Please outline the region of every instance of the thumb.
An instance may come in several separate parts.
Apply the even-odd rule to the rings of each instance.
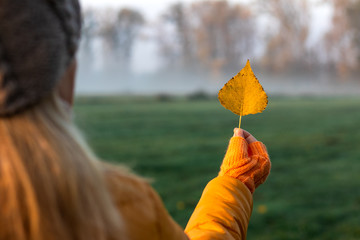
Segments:
[[[245,138],[244,135],[244,131],[242,129],[238,128],[234,128],[234,133],[233,137],[240,137]]]

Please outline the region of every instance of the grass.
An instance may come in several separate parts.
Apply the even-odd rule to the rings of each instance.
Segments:
[[[258,188],[254,195],[254,208],[248,231],[248,239],[264,240],[271,239],[360,239],[360,130],[360,98],[288,98],[272,97],[265,113],[244,117],[242,126],[267,145],[272,162],[272,171],[266,183]],[[156,179],[154,186],[162,197],[167,208],[176,221],[184,227],[192,212],[207,182],[216,176],[227,146],[233,127],[237,126],[237,116],[222,108],[216,100],[204,101],[189,101],[181,100],[161,102],[150,99],[132,99],[110,97],[106,98],[78,98],[75,110],[77,123],[85,134],[90,144],[101,158],[129,165],[139,174]]]

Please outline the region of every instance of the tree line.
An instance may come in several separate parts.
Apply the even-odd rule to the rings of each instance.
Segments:
[[[297,0],[253,0],[251,4],[237,3],[225,1],[199,1],[189,4],[178,3],[170,5],[159,17],[157,21],[149,23],[141,12],[129,8],[102,11],[91,9],[85,10],[83,15],[84,19],[82,51],[84,55],[97,53],[102,55],[102,59],[104,66],[127,72],[133,56],[134,44],[140,38],[145,38],[156,43],[158,54],[161,59],[162,66],[161,71],[168,72],[183,72],[192,73],[207,72],[215,76],[221,74],[238,72],[247,59],[250,59],[265,72],[273,74],[296,74],[321,72],[328,75],[336,76],[337,80],[356,79],[360,64],[360,0],[323,0],[316,2]],[[319,5],[327,6],[332,12],[330,19],[324,19],[328,25],[323,34],[315,39],[311,37],[312,13]],[[95,52],[96,42],[101,46]]]

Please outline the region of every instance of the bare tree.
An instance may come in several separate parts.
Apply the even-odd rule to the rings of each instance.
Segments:
[[[358,52],[355,42],[356,40],[356,32],[351,25],[351,20],[355,20],[357,16],[352,15],[356,10],[351,8],[352,4],[352,0],[329,0],[333,7],[332,27],[329,30],[324,37],[324,43],[326,47],[327,60],[327,64],[330,69],[334,69],[336,73],[340,76],[340,79],[345,79],[353,69],[355,69],[358,63],[358,58],[357,60]],[[359,23],[354,22],[355,25]],[[349,16],[349,10],[351,14]]]
[[[353,0],[347,10],[347,14],[352,31],[353,41],[354,46],[356,49],[357,60],[356,67],[359,68],[360,60],[360,0]]]
[[[196,37],[198,49],[197,54],[201,63],[205,64],[206,68],[212,69],[215,73],[226,72],[233,72],[239,69],[241,65],[241,60],[252,57],[256,46],[254,45],[256,32],[255,16],[251,12],[250,8],[245,5],[235,4],[231,4],[226,1],[206,1],[193,4],[192,9],[192,13],[194,16],[196,25],[194,30]]]
[[[196,47],[193,40],[192,26],[191,21],[191,17],[188,7],[181,3],[175,3],[170,6],[162,16],[161,20],[162,20],[158,30],[158,41],[160,49],[160,52],[165,61],[165,66],[173,69],[177,69],[181,70],[192,71],[196,64],[194,50]]]
[[[97,17],[99,24],[97,35],[101,40],[102,44],[102,54],[103,64],[105,68],[110,69],[116,68],[118,64],[118,58],[117,51],[119,43],[119,35],[116,24],[116,11],[108,9],[105,11],[97,11]]]
[[[267,44],[263,60],[265,66],[274,71],[284,71],[285,69],[289,69],[293,71],[298,71],[309,67],[308,56],[309,53],[306,44],[309,36],[310,16],[308,1],[296,0],[289,1],[287,0],[260,0],[259,2],[262,7],[263,13],[265,13],[270,20],[269,30],[271,29],[267,39]]]
[[[96,37],[96,33],[98,25],[95,12],[93,9],[85,9],[82,16],[83,16],[82,37],[80,56],[81,60],[87,67],[92,66],[93,57],[94,53],[93,44],[94,38]]]
[[[116,49],[119,54],[121,62],[126,65],[129,64],[135,40],[139,33],[145,22],[144,18],[142,14],[136,10],[125,8],[120,10],[117,17],[116,27],[117,33],[117,38],[118,44]]]
[[[99,29],[99,35],[103,41],[103,49],[107,68],[113,68],[125,70],[129,70],[129,64],[131,59],[131,55],[133,48],[134,43],[142,26],[144,25],[145,21],[141,13],[135,10],[125,8],[118,11],[120,12],[107,10],[106,12],[102,12],[99,21],[101,25]]]
[[[251,57],[254,51],[254,40],[256,33],[255,18],[251,11],[247,6],[238,4],[231,4],[226,1],[204,1],[194,3],[190,6],[186,6],[182,4],[175,4],[171,6],[165,15],[164,19],[171,26],[166,29],[171,29],[165,35],[163,30],[160,36],[160,45],[163,56],[174,64],[181,65],[180,69],[185,69],[188,71],[198,70],[210,72],[217,74],[229,71],[233,72],[239,69],[241,60]]]

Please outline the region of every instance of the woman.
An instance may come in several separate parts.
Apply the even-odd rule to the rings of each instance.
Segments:
[[[265,146],[244,130],[235,129],[218,176],[208,184],[184,232],[170,217],[157,194],[146,181],[119,167],[115,167],[98,161],[78,132],[71,119],[71,112],[76,66],[75,55],[80,36],[80,8],[77,0],[0,0],[0,213],[0,240],[43,240],[72,239],[76,240],[129,239],[245,239],[252,206],[252,194],[257,186],[264,182],[270,170],[270,162]]]

